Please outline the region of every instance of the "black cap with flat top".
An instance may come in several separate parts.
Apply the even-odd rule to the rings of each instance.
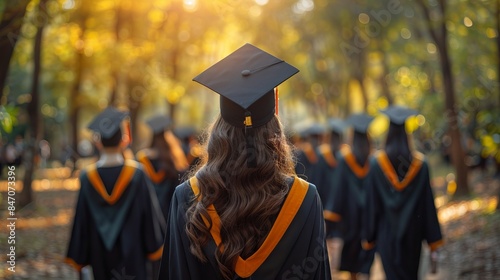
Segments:
[[[275,101],[274,88],[298,72],[299,70],[289,64],[250,44],[246,44],[241,47],[194,78],[193,80],[203,85],[220,94],[220,98],[221,116],[225,121],[234,126],[242,128],[246,126],[258,127],[265,124],[271,119],[275,112]]]
[[[169,129],[171,124],[171,120],[168,116],[162,115],[158,115],[147,120],[146,122],[147,124],[151,129],[154,135],[155,134],[162,133]]]
[[[197,76],[193,80],[211,89],[220,95],[220,103],[221,117],[232,126],[245,129],[247,156],[247,163],[250,168],[256,166],[253,132],[253,128],[261,126],[270,121],[276,112],[276,98],[274,88],[298,72],[299,70],[291,65],[252,45],[247,43]]]
[[[350,116],[349,116],[346,121],[347,124],[353,127],[354,131],[361,133],[367,133],[368,128],[371,122],[373,121],[374,117],[371,116],[366,114],[354,114]]]
[[[98,134],[104,139],[108,139],[110,138],[121,129],[121,123],[125,118],[129,116],[128,112],[121,111],[115,108],[116,107],[109,106],[95,117],[88,126],[88,128]]]
[[[401,125],[405,124],[405,121],[411,116],[417,115],[418,113],[416,110],[410,109],[406,107],[402,106],[393,105],[384,110],[380,111],[389,117],[391,123],[393,123],[397,125]]]
[[[346,125],[345,121],[339,118],[330,118],[328,121],[328,127],[331,132],[334,132],[338,134],[342,134],[344,132]]]
[[[300,136],[304,138],[311,136],[316,136],[323,135],[326,131],[326,130],[325,126],[319,123],[312,123],[312,124],[306,127],[300,132]]]
[[[174,135],[180,139],[184,139],[191,136],[196,136],[198,133],[197,129],[195,127],[189,126],[180,126],[182,127],[177,127],[173,129],[173,131]]]

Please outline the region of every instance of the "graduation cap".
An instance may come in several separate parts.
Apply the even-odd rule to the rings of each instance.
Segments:
[[[342,134],[345,128],[346,124],[344,120],[337,118],[330,118],[328,121],[328,127],[331,132],[335,132],[339,134]]]
[[[220,95],[221,116],[224,120],[234,126],[239,127],[257,127],[265,124],[271,119],[275,112],[275,98],[273,89],[286,80],[298,72],[299,70],[287,63],[252,45],[247,43],[194,78],[193,80],[211,89]]]
[[[305,137],[317,135],[321,135],[325,133],[326,132],[326,128],[322,125],[318,123],[313,123],[313,124],[307,127],[300,132],[301,137]]]
[[[389,106],[387,109],[380,111],[389,117],[390,121],[391,122],[397,125],[401,125],[405,124],[406,119],[410,117],[411,116],[418,114],[419,113],[415,110],[402,106],[398,106],[392,105],[394,106]]]
[[[373,121],[374,117],[371,116],[366,114],[353,114],[347,118],[346,123],[353,127],[356,132],[362,133],[366,133],[369,126],[372,121]]]
[[[154,134],[162,133],[168,129],[172,123],[170,118],[166,116],[162,115],[158,115],[147,120],[146,122],[149,127],[150,127]]]
[[[88,130],[89,129],[100,135],[102,139],[108,139],[110,138],[121,129],[121,123],[125,118],[129,116],[129,112],[120,111],[114,107],[110,106],[103,111],[94,118],[88,126]]]
[[[191,136],[195,135],[198,133],[196,129],[194,127],[188,126],[184,126],[180,127],[177,127],[173,129],[174,135],[180,139],[184,139]]]
[[[252,45],[247,43],[197,76],[193,80],[211,89],[220,95],[220,107],[222,119],[231,125],[240,128],[245,128],[248,158],[248,166],[256,166],[253,143],[253,132],[251,128],[262,126],[271,120],[276,111],[276,100],[274,88],[298,72],[299,70],[282,60]]]

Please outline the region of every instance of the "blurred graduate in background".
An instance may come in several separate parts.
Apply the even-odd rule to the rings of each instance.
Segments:
[[[319,161],[316,168],[318,168],[320,173],[320,179],[316,184],[324,209],[325,205],[332,204],[328,200],[332,198],[333,184],[333,178],[335,178],[338,171],[338,160],[340,157],[340,150],[343,143],[343,139],[345,127],[345,123],[342,119],[334,118],[330,118],[328,122],[326,140],[327,142],[320,145],[317,149],[317,153],[319,156]],[[335,223],[329,220],[330,211],[324,211],[326,230],[326,234],[330,265],[333,274],[338,262],[338,254],[340,243],[338,239],[340,235],[338,228]]]
[[[198,136],[199,138],[198,131],[194,127],[186,126],[180,126],[182,127],[177,127],[173,129],[174,134],[181,142],[182,148],[186,157],[186,159],[189,165],[189,170],[195,168],[198,164],[202,155],[203,150],[199,142]]]
[[[295,145],[296,160],[295,171],[299,177],[312,183],[319,187],[321,182],[322,170],[318,168],[319,160],[318,147],[322,144],[326,128],[322,125],[318,123],[314,123],[309,126],[305,127],[299,131],[299,138]]]
[[[366,211],[366,189],[364,185],[364,181],[369,171],[369,159],[372,152],[372,146],[368,132],[368,128],[374,117],[364,114],[356,114],[349,117],[346,122],[352,129],[352,136],[349,145],[343,146],[337,169],[333,177],[332,181],[333,190],[330,197],[325,205],[325,217],[332,222],[338,222],[340,230],[340,235],[343,241],[339,269],[341,271],[349,271],[351,274],[351,279],[368,279],[370,270],[374,257],[374,249],[363,251],[361,240],[361,232],[363,225],[363,218]]]
[[[318,192],[321,198],[323,206],[328,205],[327,201],[331,196],[331,191],[333,190],[332,179],[336,173],[338,165],[338,160],[340,157],[340,149],[343,143],[343,133],[345,128],[345,124],[343,120],[331,118],[328,123],[327,135],[328,142],[319,145],[316,151],[318,158],[317,168],[321,170],[317,172],[320,173],[318,182],[317,183]],[[333,232],[330,230],[328,235],[331,237]],[[327,216],[324,217],[328,222]]]
[[[108,107],[91,121],[88,128],[94,132],[94,139],[100,151],[100,156],[97,162],[86,167],[80,174],[80,187],[66,261],[74,266],[80,272],[83,267],[90,266],[95,280],[108,280],[120,275],[125,275],[139,279],[153,279],[151,262],[158,262],[161,257],[163,244],[163,228],[165,224],[154,189],[142,168],[136,161],[123,159],[123,150],[128,143],[124,141],[123,122],[128,117],[128,113],[120,111],[112,107]]]
[[[166,116],[160,115],[147,120],[147,124],[150,128],[152,132],[152,139],[149,147],[138,152],[136,157],[139,162],[143,164],[146,173],[153,183],[164,217],[167,218],[170,207],[170,203],[175,187],[180,183],[180,179],[188,169],[189,166],[183,151],[179,140],[173,135],[171,128],[171,120]]]
[[[384,150],[377,152],[370,162],[370,173],[366,179],[367,197],[367,206],[363,234],[363,248],[369,249],[376,245],[381,258],[387,280],[406,279],[419,279],[418,271],[423,240],[425,240],[431,251],[435,251],[443,244],[441,231],[434,202],[434,197],[430,182],[429,167],[423,155],[411,148],[405,126],[406,120],[417,112],[404,107],[396,106],[392,106],[381,112],[388,116],[390,123]]]

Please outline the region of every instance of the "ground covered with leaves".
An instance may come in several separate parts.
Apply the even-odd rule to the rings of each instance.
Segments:
[[[446,245],[441,249],[440,261],[440,265],[447,269],[448,277],[445,279],[468,279],[466,280],[500,279],[500,211],[494,211],[498,202],[496,195],[498,192],[500,181],[499,179],[486,178],[474,184],[474,190],[475,194],[474,199],[450,202],[440,210],[440,218],[447,211],[456,215],[450,218],[442,225],[446,236]]]
[[[77,193],[77,182],[73,180],[54,179],[50,181],[46,180],[40,180],[36,182],[34,203],[16,212],[15,249],[16,258],[15,273],[8,271],[7,243],[9,234],[7,219],[8,215],[7,206],[7,194],[0,183],[1,196],[0,215],[1,222],[0,235],[1,252],[0,259],[2,266],[0,272],[0,279],[61,279],[70,280],[79,278],[74,270],[63,262],[70,232]],[[494,210],[497,203],[497,194],[500,180],[489,177],[484,179],[476,179],[472,196],[466,199],[448,202],[439,208],[439,215],[445,237],[445,244],[440,251],[439,268],[439,273],[434,275],[428,274],[423,278],[430,280],[467,279],[500,279],[500,212]],[[376,265],[372,279],[383,279],[380,264]],[[341,273],[334,275],[334,279],[344,279],[345,274]]]

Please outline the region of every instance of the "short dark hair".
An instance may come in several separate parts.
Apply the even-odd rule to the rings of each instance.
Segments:
[[[105,147],[117,147],[120,143],[122,139],[122,133],[121,129],[118,129],[111,137],[107,138],[101,138],[101,142],[104,148]]]

